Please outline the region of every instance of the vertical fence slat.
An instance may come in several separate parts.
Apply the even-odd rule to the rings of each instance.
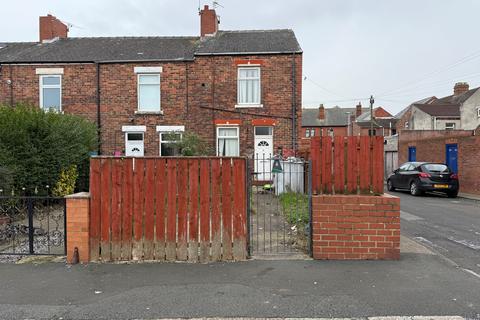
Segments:
[[[345,168],[344,164],[345,158],[345,140],[344,136],[335,136],[334,141],[334,159],[335,163],[334,168],[334,179],[335,193],[339,194],[343,194],[345,189]]]
[[[232,181],[233,197],[233,256],[234,260],[242,260],[246,258],[246,218],[245,198],[246,200],[245,191],[245,181],[246,169],[245,160],[241,159],[233,159],[233,170],[234,176]]]
[[[134,191],[133,189],[134,197],[133,224],[133,237],[132,260],[139,260],[143,258],[143,246],[142,242],[143,234],[143,224],[144,202],[145,197],[144,194],[144,179],[145,163],[145,159],[141,158],[135,158],[134,161]]]
[[[232,214],[231,183],[232,178],[231,169],[231,158],[223,158],[222,161],[222,256],[223,260],[232,260]]]
[[[189,159],[188,164],[189,190],[189,204],[188,227],[189,232],[188,241],[188,261],[193,262],[198,262],[198,256],[199,240],[198,233],[199,229],[198,224],[199,217],[198,213],[199,203],[199,164],[198,159]]]
[[[320,138],[318,137],[314,137],[312,138],[311,139],[311,147],[312,169],[312,175],[313,179],[312,184],[312,192],[316,194],[318,194],[320,190],[319,186],[320,182]]]
[[[325,193],[332,193],[332,138],[327,136],[328,137],[322,137],[322,188]]]
[[[128,158],[124,160],[124,179],[122,182],[122,199],[123,203],[122,210],[122,243],[121,247],[122,253],[122,260],[130,260],[132,253],[132,223],[133,213],[132,215],[133,207],[133,158]]]
[[[360,152],[359,156],[360,172],[360,193],[369,193],[370,174],[371,170],[370,165],[370,139],[364,139],[363,136],[360,140]]]
[[[165,159],[155,159],[155,169],[156,173],[155,188],[155,241],[154,250],[155,260],[161,261],[165,260],[165,209],[166,189],[166,168],[165,170],[166,163]]]
[[[201,159],[200,162],[200,262],[204,262],[209,261],[210,257],[209,247],[210,245],[210,241],[209,237],[210,231],[210,204],[209,202],[211,185],[210,187],[210,159]]]
[[[155,169],[155,163],[154,159],[146,159],[145,182],[145,207],[144,230],[144,260],[153,260],[154,254],[153,256],[154,225],[154,212],[155,208],[154,199]]]
[[[212,159],[211,164],[212,180],[212,203],[211,226],[212,230],[211,231],[212,237],[211,242],[212,250],[211,257],[212,261],[217,261],[221,260],[221,217],[220,213],[221,207],[220,208],[221,200],[221,182],[220,159]]]
[[[110,261],[111,258],[110,253],[110,243],[111,211],[111,159],[101,159],[101,188],[100,192],[101,194],[101,219],[100,223],[101,229],[101,257],[103,261]]]
[[[383,136],[376,136],[374,142],[373,157],[372,161],[374,161],[373,184],[373,191],[376,193],[383,193],[384,185],[383,180],[384,182],[384,162],[378,159],[383,159],[384,151],[384,145],[383,140],[384,140]]]
[[[178,160],[177,189],[178,187],[178,216],[177,249],[177,260],[183,261],[187,261],[187,205],[188,183],[188,160],[184,158]]]
[[[167,229],[166,238],[166,259],[169,261],[176,261],[176,196],[177,192],[176,183],[176,159],[171,158],[167,160],[167,202],[167,221],[166,225]]]
[[[96,261],[99,259],[100,237],[100,224],[101,202],[100,192],[101,188],[100,183],[101,183],[100,168],[100,159],[91,159],[90,164],[90,192],[91,196],[90,213],[90,258],[92,261]]]
[[[122,196],[121,189],[123,178],[123,160],[116,157],[113,161],[112,173],[111,210],[111,259],[115,261],[121,259],[121,225],[122,203]]]
[[[348,158],[347,167],[347,193],[357,193],[358,177],[358,149],[357,151],[358,140],[356,136],[349,136],[347,140],[347,160]]]

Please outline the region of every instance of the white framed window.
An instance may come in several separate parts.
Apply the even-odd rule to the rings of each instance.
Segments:
[[[49,74],[47,75],[40,75],[40,106],[43,110],[48,111],[61,112],[62,108],[62,75],[57,75]]]
[[[312,128],[310,134],[311,137],[314,137],[315,135],[315,128]]]
[[[239,127],[233,126],[226,127],[217,127],[217,156],[239,156]]]
[[[445,123],[445,130],[454,130],[455,128],[455,123]]]
[[[261,78],[260,67],[238,67],[237,86],[237,107],[262,107],[261,102]]]
[[[477,117],[480,118],[480,106],[476,108],[477,113]]]
[[[160,140],[159,149],[159,156],[180,156],[180,149],[172,143],[182,140],[185,127],[183,126],[157,126],[156,130],[159,134],[159,142]]]
[[[410,128],[409,127],[409,123],[410,122],[406,121],[404,126],[405,126],[406,129]]]
[[[138,111],[141,112],[161,113],[161,105],[160,78],[160,74],[150,73],[138,73],[137,76],[137,84],[138,82],[137,91]]]
[[[305,137],[308,138],[310,137],[310,130],[308,127],[305,131]]]

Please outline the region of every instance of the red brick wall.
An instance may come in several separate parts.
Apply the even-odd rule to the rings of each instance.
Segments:
[[[477,163],[480,163],[480,136],[473,136],[473,131],[453,130],[455,131],[427,130],[402,130],[399,136],[399,150],[398,158],[399,164],[408,161],[408,149],[411,145],[416,147],[416,155],[417,161],[438,162],[445,163],[446,159],[446,144],[458,144],[458,169],[460,188],[460,192],[475,194],[480,195],[480,182],[478,178],[480,175],[480,168]]]
[[[123,125],[147,125],[145,137],[145,155],[159,155],[159,138],[155,126],[160,125],[185,125],[187,131],[195,132],[205,139],[215,151],[216,137],[215,120],[241,119],[240,134],[241,155],[252,155],[254,135],[252,119],[275,119],[274,136],[274,151],[281,147],[285,150],[292,150],[292,104],[294,99],[296,107],[296,134],[298,138],[301,133],[302,54],[296,54],[294,60],[292,55],[271,55],[241,56],[242,61],[253,59],[261,63],[261,88],[263,108],[250,108],[236,109],[237,91],[237,57],[229,56],[197,57],[194,62],[183,62],[104,64],[100,65],[101,107],[101,137],[103,154],[111,154],[115,151],[124,152],[124,134],[121,129]],[[62,108],[66,113],[79,114],[96,123],[96,70],[94,64],[72,64],[68,65],[43,66],[39,65],[3,65],[0,77],[0,104],[20,103],[39,104],[39,77],[35,72],[36,67],[64,67],[64,74],[62,80]],[[137,77],[133,70],[135,66],[163,66],[161,78],[161,103],[164,115],[139,115],[135,113],[137,109]],[[293,60],[296,65],[295,72],[296,92],[293,100],[292,83]],[[11,87],[5,82],[12,79]]]
[[[68,196],[66,200],[67,240],[67,262],[71,264],[74,254],[74,249],[78,247],[79,258],[79,262],[86,263],[90,261],[90,247],[89,243],[90,239],[89,228],[89,220],[90,198],[88,193],[81,193]]]
[[[328,195],[313,196],[312,202],[313,244],[313,259],[332,259],[336,260],[359,259],[399,259],[400,255],[400,198],[385,194],[381,196]]]

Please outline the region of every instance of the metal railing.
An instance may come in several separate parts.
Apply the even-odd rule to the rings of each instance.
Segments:
[[[65,199],[56,197],[24,196],[0,196],[0,255],[66,255],[66,206]]]

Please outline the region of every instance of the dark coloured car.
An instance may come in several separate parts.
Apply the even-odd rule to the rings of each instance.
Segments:
[[[412,195],[416,196],[421,195],[425,192],[431,192],[433,191],[446,193],[448,197],[457,197],[459,190],[459,186],[458,175],[451,170],[447,165],[439,163],[415,162],[407,162],[402,165],[391,174],[387,180],[387,187],[389,191],[393,191],[396,189],[404,189],[409,190]]]

